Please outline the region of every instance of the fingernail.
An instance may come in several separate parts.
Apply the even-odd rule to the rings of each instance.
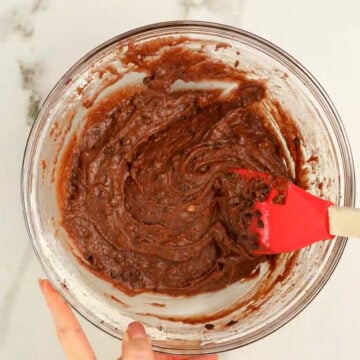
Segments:
[[[147,339],[147,335],[144,327],[141,323],[137,322],[134,322],[128,325],[127,333],[130,340],[134,340]]]

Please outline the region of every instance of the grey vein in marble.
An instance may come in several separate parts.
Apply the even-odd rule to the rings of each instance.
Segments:
[[[34,31],[34,17],[41,12],[47,9],[49,4],[48,0],[32,0],[31,2],[26,4],[15,6],[7,12],[0,14],[0,42],[12,41],[13,37],[20,39],[24,43],[29,43],[32,39]],[[41,68],[40,63],[26,64],[22,61],[19,61],[19,70],[21,77],[22,87],[25,91],[27,98],[27,103],[26,124],[31,125],[38,112],[41,99],[40,92],[36,89],[35,76],[39,76],[41,72]]]
[[[43,11],[47,9],[49,4],[48,1],[49,0],[34,0],[32,5],[31,8],[31,12],[34,14],[39,13],[37,12]]]
[[[25,5],[19,6],[14,7],[4,14],[0,14],[0,41],[4,41],[10,37],[17,36],[21,39],[26,40],[30,39],[33,35],[34,31],[33,18],[36,14],[47,9],[48,4],[48,0],[33,0],[29,5]]]
[[[27,269],[32,258],[30,255],[32,250],[29,244],[27,242],[26,247],[20,260],[19,265],[14,275],[10,286],[5,293],[0,304],[0,350],[6,342],[6,336],[8,332],[8,328],[12,314],[13,310],[13,306],[18,294],[20,287],[22,284],[23,274],[26,273]]]
[[[28,9],[24,8],[13,8],[8,13],[4,14],[0,17],[0,41],[5,41],[9,37],[16,35],[23,39],[27,39],[32,37],[34,29],[32,22],[30,17],[29,19],[29,13]]]
[[[41,63],[26,64],[22,61],[19,61],[19,69],[21,77],[22,88],[28,93],[27,116],[27,124],[30,125],[32,124],[39,110],[40,103],[41,101],[41,97],[40,93],[36,90],[35,81],[35,77],[40,75],[41,71]]]

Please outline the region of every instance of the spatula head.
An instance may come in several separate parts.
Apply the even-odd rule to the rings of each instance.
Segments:
[[[233,169],[231,170],[249,179],[261,179],[269,184],[270,191],[263,201],[255,201],[252,211],[254,215],[250,224],[249,231],[256,235],[257,240],[257,244],[254,244],[254,253],[263,254],[272,254],[289,252],[303,248],[319,241],[333,238],[329,231],[328,207],[334,204],[331,202],[312,195],[306,191],[295,185],[290,181],[284,178],[277,178],[268,174],[246,169]]]

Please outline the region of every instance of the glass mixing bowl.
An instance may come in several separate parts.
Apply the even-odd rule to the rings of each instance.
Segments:
[[[239,68],[246,70],[252,79],[266,79],[269,94],[293,117],[304,139],[302,150],[307,161],[305,165],[308,175],[309,191],[329,199],[341,206],[353,206],[355,194],[353,162],[347,138],[338,114],[326,93],[310,73],[288,54],[270,42],[244,31],[223,25],[199,22],[169,22],[142,27],[118,36],[97,47],[80,60],[60,79],[43,104],[31,131],[25,153],[22,172],[22,196],[25,219],[33,247],[50,280],[66,300],[81,314],[99,328],[118,338],[122,337],[128,323],[135,319],[144,323],[156,349],[160,351],[177,354],[201,354],[228,350],[248,344],[269,334],[286,323],[301,311],[316,295],[324,285],[337,265],[345,246],[346,239],[338,238],[333,241],[324,241],[302,250],[296,258],[289,254],[282,256],[282,264],[271,276],[264,268],[255,279],[236,283],[218,292],[188,297],[174,297],[152,294],[145,294],[129,297],[92,274],[79,264],[71,248],[71,243],[60,223],[56,197],[56,182],[62,153],[73,133],[81,128],[87,109],[83,105],[84,100],[104,96],[113,90],[111,74],[102,72],[109,64],[122,68],[119,57],[130,39],[138,43],[170,36],[174,37],[183,36],[190,38],[186,45],[198,49],[199,40],[208,44],[203,48],[208,54],[231,64],[239,59]],[[253,294],[272,276],[278,278],[286,270],[285,263],[293,261],[291,272],[273,284],[262,298],[254,299]],[[117,85],[122,86],[139,80],[139,73],[124,77]],[[221,46],[216,49],[217,43],[228,43],[231,47]],[[201,322],[190,320],[202,316]]]

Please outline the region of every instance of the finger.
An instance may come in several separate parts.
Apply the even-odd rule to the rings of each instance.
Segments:
[[[95,360],[95,356],[93,352],[86,336],[80,326],[71,309],[63,299],[52,286],[48,280],[39,280],[39,286],[43,293],[50,311],[51,312],[56,329],[58,338],[64,350],[68,360]]]
[[[145,331],[145,330],[142,324],[137,322],[132,322],[128,327],[127,331],[124,336],[122,343],[122,360],[155,360],[154,353],[152,349],[151,342]]]

